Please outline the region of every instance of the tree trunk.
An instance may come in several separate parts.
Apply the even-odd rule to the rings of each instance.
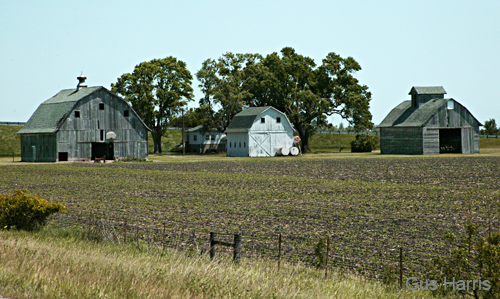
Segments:
[[[162,135],[160,132],[154,130],[151,132],[152,134],[154,145],[154,152],[155,154],[159,154],[162,153],[161,143],[161,139]]]
[[[301,144],[302,142],[301,149],[302,153],[305,153],[310,151],[308,144],[310,135],[305,133],[301,134],[299,132],[299,135],[301,139]]]

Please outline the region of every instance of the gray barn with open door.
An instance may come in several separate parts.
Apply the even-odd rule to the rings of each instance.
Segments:
[[[33,162],[79,161],[105,157],[108,161],[120,157],[127,157],[146,158],[148,154],[148,128],[128,103],[102,86],[92,87],[87,87],[85,83],[85,77],[81,76],[77,88],[63,90],[40,105],[22,129],[17,133],[21,135],[21,153],[22,161]]]
[[[411,99],[400,104],[389,113],[379,126],[380,130],[380,148],[382,154],[424,154],[457,153],[470,154],[479,153],[479,127],[483,125],[463,106],[452,98],[444,99],[446,92],[442,86],[437,87],[413,87],[410,92]]]

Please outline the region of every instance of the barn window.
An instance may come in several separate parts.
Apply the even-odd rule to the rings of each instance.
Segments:
[[[454,102],[451,100],[450,99],[447,103],[447,109],[449,110],[453,110],[454,108]]]
[[[281,123],[281,118],[279,117],[277,117],[276,121],[277,123]]]
[[[214,142],[215,140],[215,135],[211,135],[211,138]]]
[[[265,123],[265,118],[263,116],[261,119],[261,123]]]
[[[205,137],[205,138],[207,141],[210,140],[210,136],[207,134]]]
[[[194,135],[193,138],[194,141],[197,141],[197,135]]]
[[[80,118],[80,111],[74,111],[74,117],[76,118]]]
[[[104,130],[100,130],[100,140],[103,141],[104,139]]]
[[[124,117],[129,117],[129,110],[124,110]]]
[[[241,149],[241,142],[239,142],[239,146]]]
[[[245,148],[246,147],[246,143],[245,141],[243,147]]]
[[[229,146],[231,149],[231,142],[229,142]]]
[[[99,110],[104,110],[104,103],[99,103]]]
[[[97,129],[100,129],[100,122],[101,121],[97,120]]]

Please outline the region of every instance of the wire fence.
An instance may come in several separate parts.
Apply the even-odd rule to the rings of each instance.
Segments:
[[[146,224],[138,219],[119,218],[111,219],[104,213],[89,213],[71,214],[60,213],[52,218],[49,225],[64,228],[76,227],[90,240],[111,242],[120,244],[136,242],[139,247],[141,242],[162,248],[168,248],[190,252],[199,255],[209,254],[211,247],[210,233],[217,233],[217,240],[228,245],[233,242],[235,233],[241,235],[241,256],[245,258],[275,260],[278,268],[280,262],[313,266],[317,263],[318,256],[314,248],[320,238],[328,238],[329,246],[328,263],[329,267],[343,272],[359,274],[371,279],[383,279],[400,271],[407,277],[412,273],[424,274],[426,270],[426,264],[432,257],[451,251],[450,246],[444,242],[417,248],[411,244],[423,239],[424,231],[416,232],[409,240],[390,240],[386,239],[376,240],[368,236],[355,241],[343,239],[343,233],[325,233],[312,237],[289,234],[285,231],[271,232],[252,231],[230,232],[216,226],[208,227],[193,227],[171,219],[158,220],[152,223]],[[233,247],[217,246],[217,256],[231,257],[233,253]],[[386,245],[391,241],[391,246]]]

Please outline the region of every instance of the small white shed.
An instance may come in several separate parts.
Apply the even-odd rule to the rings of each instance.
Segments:
[[[255,157],[276,156],[279,148],[284,147],[292,148],[293,142],[293,134],[294,130],[292,125],[284,113],[270,106],[265,107],[252,107],[246,109],[234,116],[230,124],[226,129],[227,141],[226,148],[228,156],[242,157],[246,156]]]

